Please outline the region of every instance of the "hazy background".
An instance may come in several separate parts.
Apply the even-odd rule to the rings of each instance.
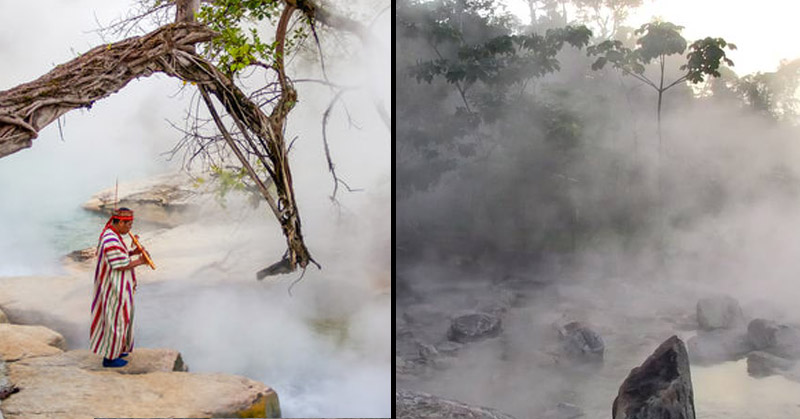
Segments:
[[[397,250],[400,305],[396,322],[413,329],[413,318],[423,325],[473,308],[511,279],[535,289],[504,317],[503,337],[470,346],[454,363],[429,377],[406,381],[406,386],[502,410],[520,417],[534,417],[548,404],[567,399],[585,408],[589,417],[606,417],[624,376],[672,333],[692,337],[680,329],[684,316],[691,316],[699,298],[726,293],[740,300],[747,316],[800,322],[798,274],[800,186],[800,140],[795,109],[798,74],[795,66],[800,50],[792,41],[794,7],[788,1],[758,4],[646,2],[629,16],[619,38],[634,46],[631,32],[655,15],[687,28],[681,34],[690,42],[706,36],[723,37],[740,48],[729,55],[736,64],[718,80],[693,90],[683,85],[665,92],[662,118],[663,150],[659,158],[655,91],[614,70],[592,71],[585,51],[565,46],[558,55],[561,70],[530,81],[527,86],[474,83],[466,96],[475,116],[471,121],[457,87],[438,76],[430,83],[413,79],[414,65],[444,56],[455,61],[459,45],[439,38],[436,52],[423,34],[414,36],[398,24],[397,90],[398,94],[397,180]],[[796,385],[769,380],[775,398],[753,400],[751,395],[767,382],[750,379],[738,363],[734,371],[693,368],[698,417],[787,417],[797,414]],[[422,26],[433,15],[461,30],[465,46],[477,46],[503,32],[503,21],[517,34],[563,26],[558,18],[539,9],[539,20],[531,25],[527,2],[498,2],[517,15],[504,16],[500,7],[474,15],[469,8],[430,12],[406,0],[405,18]],[[606,364],[595,372],[542,367],[553,322],[565,315],[594,325],[606,341]],[[744,83],[760,74],[785,74],[783,81],[769,86],[770,106],[759,108],[745,93]],[[679,75],[680,58],[667,59],[667,82]],[[657,188],[659,160],[662,168],[663,189]]]
[[[390,113],[389,66],[389,12],[382,13],[372,27],[374,43],[367,48],[322,34],[332,52],[326,59],[331,80],[351,88],[330,115],[328,137],[339,176],[361,192],[348,193],[340,188],[337,205],[328,200],[334,187],[325,160],[321,134],[322,115],[333,96],[329,88],[313,83],[298,84],[299,102],[288,122],[287,140],[298,138],[290,157],[307,246],[325,270],[310,270],[289,296],[286,289],[296,274],[256,283],[255,271],[281,258],[286,241],[264,205],[255,211],[247,207],[244,199],[231,198],[227,216],[209,209],[202,229],[194,224],[165,233],[163,255],[191,267],[178,277],[160,278],[169,282],[141,286],[137,297],[136,344],[146,347],[172,347],[182,352],[192,371],[225,372],[246,375],[276,388],[286,417],[390,417],[389,296],[390,133],[372,104],[381,103]],[[56,122],[43,129],[31,148],[0,159],[0,276],[61,274],[60,258],[68,251],[95,245],[105,219],[80,210],[80,205],[99,190],[154,175],[179,170],[181,159],[171,162],[164,156],[182,136],[166,120],[180,124],[193,92],[181,89],[181,82],[159,74],[129,83],[122,91],[96,103],[91,110],[72,111],[62,118],[63,142]],[[103,42],[93,30],[125,14],[129,1],[86,1],[0,2],[0,64],[0,91],[37,78],[54,67]],[[386,4],[371,2],[363,4],[348,3],[345,10],[360,19],[373,18]],[[321,79],[319,64],[298,56],[293,64],[296,77]],[[200,271],[201,266],[224,260],[224,270]]]

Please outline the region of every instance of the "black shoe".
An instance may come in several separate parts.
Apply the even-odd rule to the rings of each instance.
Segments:
[[[103,367],[111,368],[115,368],[122,367],[126,365],[127,365],[128,361],[124,360],[120,357],[112,360],[105,358],[103,360],[103,364],[102,362]]]

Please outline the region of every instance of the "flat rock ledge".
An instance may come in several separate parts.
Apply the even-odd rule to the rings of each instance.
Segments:
[[[442,418],[461,419],[515,419],[513,417],[498,411],[494,409],[469,405],[453,400],[442,398],[426,393],[400,389],[395,392],[396,414],[396,419],[438,419]]]
[[[108,369],[101,366],[102,357],[87,350],[64,351],[63,337],[46,327],[0,324],[0,356],[7,360],[8,379],[20,390],[2,401],[0,408],[5,419],[43,419],[47,418],[84,419],[105,417],[281,417],[277,392],[264,384],[244,377],[225,374],[209,374],[189,373],[178,351],[167,349],[136,348],[128,357],[129,364],[122,368]]]
[[[197,208],[192,199],[200,193],[192,185],[192,179],[183,173],[170,173],[149,178],[145,180],[121,183],[118,189],[111,187],[98,192],[81,206],[87,210],[104,214],[110,214],[114,207],[128,207],[134,210],[137,219],[167,227],[174,227],[186,221],[187,216],[191,216]],[[115,195],[118,200],[115,204]]]

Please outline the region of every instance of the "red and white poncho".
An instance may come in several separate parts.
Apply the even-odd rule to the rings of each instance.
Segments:
[[[134,269],[124,270],[119,269],[130,263],[129,251],[119,234],[109,225],[102,232],[98,246],[98,260],[94,279],[90,336],[90,349],[95,353],[101,355],[105,358],[112,359],[119,357],[122,352],[130,352],[133,348],[133,329],[132,325],[134,309],[133,300],[133,292],[136,281]]]

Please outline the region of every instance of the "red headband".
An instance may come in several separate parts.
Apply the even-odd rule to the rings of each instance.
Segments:
[[[132,213],[129,215],[113,215],[112,218],[113,219],[124,221],[126,221],[133,220],[134,218]]]

